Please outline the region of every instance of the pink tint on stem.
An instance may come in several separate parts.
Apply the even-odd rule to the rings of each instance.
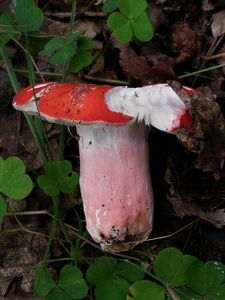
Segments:
[[[100,243],[103,249],[110,252],[117,252],[130,250],[136,245],[146,240],[152,229],[153,207],[153,197],[149,166],[149,156],[148,145],[146,140],[147,132],[147,127],[142,124],[135,124],[124,126],[108,126],[102,125],[91,128],[84,125],[77,125],[77,131],[80,137],[79,143],[80,155],[80,184],[86,219],[87,229],[92,237],[96,242]]]

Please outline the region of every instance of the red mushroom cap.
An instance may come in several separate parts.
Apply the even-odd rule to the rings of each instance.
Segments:
[[[174,120],[173,125],[172,131],[176,131],[177,129],[185,127],[190,128],[192,127],[193,121],[191,117],[190,112],[189,113],[188,109],[186,109],[178,116],[176,117],[178,118]],[[193,95],[194,91],[195,90],[186,86],[183,86],[181,90],[191,96]]]
[[[29,86],[20,90],[14,97],[12,102],[13,106],[19,110],[22,110],[24,106],[29,105],[27,104],[35,100],[35,96],[38,99],[44,92],[46,93],[54,87],[55,83],[49,82],[41,82],[43,83],[39,83],[32,86],[32,85]]]
[[[39,83],[21,90],[13,99],[13,106],[18,109],[27,111],[26,106],[37,98],[38,108],[41,116],[51,122],[71,125],[75,125],[78,123],[92,123],[97,122],[113,124],[122,124],[131,122],[134,118],[120,113],[110,111],[105,102],[105,93],[113,87],[109,86],[104,86],[82,83],[65,83],[48,82],[44,83]]]

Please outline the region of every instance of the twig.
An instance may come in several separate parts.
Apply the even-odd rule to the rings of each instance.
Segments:
[[[108,79],[99,77],[96,77],[88,75],[83,75],[82,77],[85,79],[94,81],[99,82],[108,83],[116,85],[127,85],[128,83],[129,82],[117,80],[112,79]]]
[[[48,11],[44,13],[46,14],[45,15],[49,17],[56,17],[60,19],[69,18],[70,18],[71,14],[70,12],[52,12]],[[90,17],[102,17],[100,18],[106,17],[106,14],[103,12],[86,11],[82,12],[82,15]]]
[[[41,73],[44,75],[49,76],[61,77],[62,75],[62,73],[52,72],[46,72],[42,71]],[[29,73],[28,70],[19,69],[15,69],[14,68],[15,72],[20,73],[28,74]],[[36,70],[34,73],[38,75],[39,74]]]
[[[224,36],[224,34],[219,37],[217,37],[213,38],[212,42],[205,56],[205,57],[209,57],[212,56],[217,47],[218,47]],[[204,62],[203,60],[200,66],[200,69],[204,68],[207,62],[205,59]],[[192,85],[195,85],[198,79],[199,78],[195,78],[192,83]]]
[[[196,75],[209,71],[220,68],[225,67],[225,64],[220,64],[215,66],[214,66],[203,69],[197,71],[182,75],[178,76],[179,79],[184,78]]]
[[[59,210],[59,195],[52,197],[52,198],[54,213],[53,219],[52,221],[50,234],[47,245],[44,256],[43,261],[46,262],[50,253],[52,241],[54,240],[54,236],[56,231],[57,222]]]
[[[24,48],[21,43],[16,40],[13,36],[11,36],[12,40],[26,53],[32,62],[32,63],[37,71],[37,72],[40,77],[42,81],[45,81],[44,77],[42,75],[40,69],[39,71],[39,67],[38,67],[30,53],[27,51],[28,50]]]
[[[6,216],[24,216],[39,215],[48,214],[48,211],[44,210],[40,211],[31,211],[15,212],[10,212],[6,213]]]
[[[167,287],[167,291],[170,297],[174,300],[181,300],[179,296],[174,292],[174,290],[169,287]]]
[[[32,234],[45,237],[48,238],[49,236],[49,235],[35,231],[29,229],[23,226],[20,228],[16,228],[4,230],[0,232],[0,235],[7,233],[10,233],[22,231]],[[21,223],[18,225],[21,226]]]
[[[225,53],[220,53],[218,54],[207,57],[208,56],[202,56],[202,59],[207,60],[217,59],[218,58],[225,57]]]
[[[65,136],[65,130],[64,126],[62,126],[60,127],[59,138],[59,149],[58,158],[59,160],[63,160],[64,158],[64,150],[65,144],[64,146]],[[77,2],[76,0],[72,0],[72,6],[70,16],[70,21],[69,25],[68,34],[67,36],[71,35],[74,31],[74,25],[76,14],[76,8]],[[67,59],[64,63],[63,67],[63,71],[62,75],[61,82],[66,82],[69,69],[69,67],[71,59]]]
[[[157,237],[146,240],[145,242],[153,241],[158,240],[169,238],[174,236],[175,235],[176,235],[182,231],[189,227],[201,219],[198,218],[197,219],[190,223],[179,229],[173,233],[168,235],[162,236]]]

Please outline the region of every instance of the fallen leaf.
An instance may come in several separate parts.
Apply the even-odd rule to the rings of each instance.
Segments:
[[[71,0],[50,0],[49,2],[53,4],[59,11],[70,11],[71,9]]]
[[[202,3],[202,10],[205,11],[211,11],[218,7],[224,6],[224,0],[203,0]]]
[[[222,10],[217,13],[213,14],[213,20],[211,26],[212,33],[214,38],[218,37],[224,34],[225,32],[225,10]]]
[[[152,41],[149,43],[147,43],[142,46],[140,53],[140,55],[146,57],[147,59],[153,66],[159,63],[163,63],[171,67],[173,67],[175,63],[175,59],[172,57],[168,56],[167,52],[166,54],[159,42],[152,42]]]
[[[12,278],[11,280],[9,279],[7,280],[1,276],[0,277],[0,295],[2,298],[6,295],[9,288],[13,280]]]
[[[180,63],[186,61],[191,55],[196,48],[197,42],[197,36],[195,31],[186,23],[182,22],[178,22],[173,26],[173,30],[171,36],[171,47],[172,51],[178,55],[176,59],[176,63]]]
[[[157,5],[151,1],[149,4],[150,13],[150,17],[155,31],[158,27],[159,27],[166,24],[164,23],[168,23],[166,18],[165,13],[162,6],[161,5]]]
[[[192,128],[178,130],[176,135],[179,141],[190,151],[197,153],[198,155],[195,161],[194,166],[206,172],[212,172],[215,178],[219,178],[221,175],[221,170],[225,157],[225,122],[218,103],[205,96],[196,90],[191,96],[181,90],[182,86],[176,82],[170,82],[171,86],[185,104],[191,115],[193,121]]]
[[[86,37],[93,38],[95,38],[97,34],[99,34],[101,32],[101,28],[98,24],[98,23],[88,20],[89,19],[83,19],[85,20],[80,20],[76,21],[75,27],[76,25],[76,31],[83,33]]]
[[[198,216],[199,218],[208,222],[215,226],[217,228],[222,228],[225,224],[225,209],[219,209],[208,211],[204,211],[194,203],[186,203],[183,198],[182,200],[175,197],[167,196],[167,198],[170,202],[172,205],[176,215],[182,218],[185,216]]]
[[[203,0],[202,3],[202,10],[204,11],[208,11],[206,12],[211,11],[214,9],[214,5],[208,0]]]
[[[188,176],[188,172],[184,171],[180,171],[171,159],[169,159],[165,178],[170,187],[169,192],[166,197],[172,205],[175,213],[178,217],[182,218],[186,216],[196,216],[203,220],[207,221],[213,225],[217,228],[222,228],[225,224],[225,208],[215,209],[208,209],[205,207],[209,205],[204,205],[205,199],[202,200],[201,206],[197,203],[196,198],[200,201],[199,198],[202,197],[202,198],[209,197],[211,202],[215,199],[210,198],[213,195],[206,195],[212,193],[216,193],[213,191],[206,190],[205,191],[200,179],[198,184],[194,185],[192,182],[193,178]]]
[[[145,57],[137,55],[134,51],[129,45],[125,45],[120,47],[119,62],[119,63],[122,68],[124,73],[129,77],[129,76],[135,79],[139,79],[140,81],[147,77],[148,77],[151,72],[151,68]]]
[[[100,53],[94,64],[92,65],[91,69],[88,74],[89,75],[100,74],[104,71],[105,59],[104,55]]]
[[[173,80],[176,79],[176,75],[172,67],[162,62],[156,64],[151,68],[151,72],[150,72],[147,77],[142,79],[142,85],[147,85],[161,83],[165,82],[169,80]]]
[[[41,29],[45,32],[52,35],[66,35],[68,31],[68,23],[66,23],[59,21],[54,20],[51,18],[45,16],[43,24]]]
[[[139,55],[129,46],[131,45],[125,45],[118,42],[112,39],[114,47],[120,50],[119,57],[119,63],[125,75],[129,78],[129,82],[133,80],[140,80],[140,86],[151,84],[160,83],[164,82],[170,79],[175,79],[176,77],[175,73],[172,67],[164,62],[160,61],[151,67],[147,60],[145,56]]]

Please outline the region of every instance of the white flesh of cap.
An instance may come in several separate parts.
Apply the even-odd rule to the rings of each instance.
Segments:
[[[110,90],[106,93],[105,99],[108,106],[110,110],[128,115],[136,118],[139,122],[144,121],[146,125],[151,125],[163,131],[171,131],[176,120],[176,119],[180,117],[186,109],[185,105],[178,96],[172,89],[171,87],[166,84],[157,84],[139,88],[117,87]]]

